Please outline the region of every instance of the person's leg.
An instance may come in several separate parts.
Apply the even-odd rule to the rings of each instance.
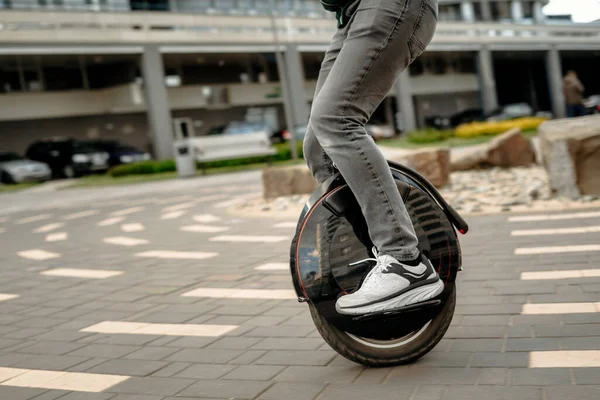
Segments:
[[[575,117],[575,112],[574,105],[568,104],[567,107],[567,117],[570,118]]]
[[[417,247],[418,242],[412,223],[398,191],[384,156],[365,130],[365,125],[374,111],[391,89],[399,75],[424,49],[429,44],[435,29],[437,4],[435,0],[361,0],[350,24],[347,36],[326,81],[314,101],[310,121],[314,135],[329,157],[335,164],[356,197],[367,222],[371,239],[381,254],[390,255],[400,261],[414,260],[419,254]]]
[[[324,182],[334,174],[334,168],[331,160],[322,147],[315,136],[314,130],[309,120],[303,143],[303,151],[305,160],[311,172],[319,184]],[[348,27],[337,30],[323,59],[319,73],[313,98],[316,99],[326,81],[333,66],[341,50],[348,31]],[[360,0],[356,0],[347,8],[346,12],[350,14],[354,12]],[[313,109],[314,107],[314,99],[313,101]]]

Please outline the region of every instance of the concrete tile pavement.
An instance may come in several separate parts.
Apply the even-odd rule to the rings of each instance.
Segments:
[[[155,199],[131,198],[112,204],[104,201],[48,211],[50,218],[26,223],[17,222],[43,214],[34,210],[11,214],[3,226],[0,277],[3,294],[19,296],[5,299],[0,306],[0,367],[124,376],[127,380],[96,393],[38,387],[17,388],[0,379],[0,399],[74,399],[147,400],[219,398],[296,399],[379,398],[434,399],[599,399],[600,366],[592,366],[600,348],[600,310],[559,307],[554,314],[524,315],[524,304],[590,303],[600,299],[600,277],[593,275],[558,279],[522,279],[522,272],[598,270],[599,252],[514,255],[515,248],[599,243],[592,231],[566,235],[512,236],[511,231],[530,229],[532,221],[509,221],[506,215],[471,217],[472,232],[462,238],[465,271],[460,274],[457,311],[449,333],[435,350],[414,365],[382,369],[364,369],[336,355],[316,333],[306,306],[292,300],[188,297],[182,295],[200,288],[227,289],[291,289],[285,271],[254,269],[264,264],[286,263],[289,243],[248,243],[209,240],[222,233],[181,231],[180,227],[198,224],[193,217],[211,215],[219,221],[206,223],[229,227],[228,236],[274,235],[272,225],[279,221],[235,217],[216,207],[217,199],[191,205],[180,218],[162,221],[163,209],[207,195],[214,188],[201,186],[176,196],[166,192],[154,194]],[[97,333],[85,332],[85,328],[109,321],[155,324],[201,324],[237,326],[230,332],[213,337],[168,336],[161,334]],[[124,236],[120,224],[141,224],[145,228],[134,235],[149,242],[132,248],[105,244],[104,238]],[[134,256],[137,252],[156,250],[218,253],[210,259],[147,259]],[[71,276],[48,276],[40,273],[57,268],[124,272],[104,279],[93,279],[89,272]],[[535,221],[535,229],[599,225],[600,221],[562,219]],[[65,241],[48,243],[36,229],[56,223],[69,235]],[[44,260],[26,259],[16,253],[32,249],[55,253],[61,256]],[[531,367],[534,352],[544,352],[556,365]],[[116,213],[125,219],[113,225],[97,225]],[[292,235],[293,227],[277,228],[276,235]],[[145,205],[134,212],[119,212],[139,206],[136,199]],[[227,196],[245,195],[246,188]],[[83,215],[75,220],[63,218],[75,214]],[[92,209],[99,212],[82,214]]]

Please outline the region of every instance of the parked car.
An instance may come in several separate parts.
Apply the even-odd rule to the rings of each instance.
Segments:
[[[51,139],[38,141],[30,145],[26,153],[27,158],[48,164],[52,171],[53,177],[65,177],[70,178],[84,175],[100,171],[106,171],[109,166],[108,161],[110,156],[107,152],[96,149],[81,141],[70,139]]]
[[[108,163],[110,167],[122,164],[128,164],[143,161],[150,160],[151,158],[150,154],[146,152],[129,145],[125,145],[117,141],[109,140],[94,140],[84,142],[92,147],[108,153],[109,157]]]
[[[257,123],[241,121],[234,121],[229,123],[226,127],[223,132],[224,135],[234,135],[249,134],[254,133],[263,132],[270,138],[272,135],[272,129],[267,125],[263,123]]]
[[[292,136],[292,132],[288,129],[284,129],[276,132],[271,136],[271,143],[279,143],[290,140]],[[303,140],[307,130],[307,124],[300,125],[296,125],[293,130],[295,137],[297,141]]]
[[[535,111],[529,104],[525,103],[516,103],[502,106],[487,114],[485,120],[488,121],[503,121],[523,117],[527,117],[535,115]]]
[[[600,114],[600,95],[592,95],[587,98],[584,102],[584,106],[586,110],[586,115],[596,114]]]
[[[478,108],[468,109],[457,113],[447,117],[438,116],[434,116],[425,118],[425,126],[433,128],[440,130],[444,130],[453,129],[460,125],[464,123],[468,123],[476,121],[481,121],[483,118],[483,110]]]
[[[0,152],[0,180],[4,183],[19,183],[31,181],[38,181],[42,182],[48,180],[52,177],[52,173],[47,164],[40,162],[29,160],[13,152]]]

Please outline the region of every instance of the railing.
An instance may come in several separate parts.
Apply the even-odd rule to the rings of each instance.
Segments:
[[[106,13],[40,12],[0,11],[0,44],[54,43],[101,43],[120,44],[143,43],[171,44],[175,43],[192,44],[274,44],[273,26],[277,27],[279,40],[285,43],[328,43],[336,28],[334,19],[281,17],[275,18],[263,17],[203,15],[188,15],[165,12]],[[433,44],[531,43],[540,44],[600,44],[600,27],[581,25],[536,25],[485,23],[459,23],[439,22]]]

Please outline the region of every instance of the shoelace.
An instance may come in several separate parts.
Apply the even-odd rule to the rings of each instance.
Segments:
[[[373,268],[371,270],[366,276],[364,281],[367,281],[370,276],[377,270],[382,270],[380,271],[386,272],[389,267],[392,265],[388,262],[384,263],[379,259],[379,254],[375,246],[374,248],[373,246],[372,251],[374,255],[374,258],[367,258],[360,261],[349,264],[349,266],[352,266],[360,264],[368,261],[372,261],[376,262],[376,266]]]

